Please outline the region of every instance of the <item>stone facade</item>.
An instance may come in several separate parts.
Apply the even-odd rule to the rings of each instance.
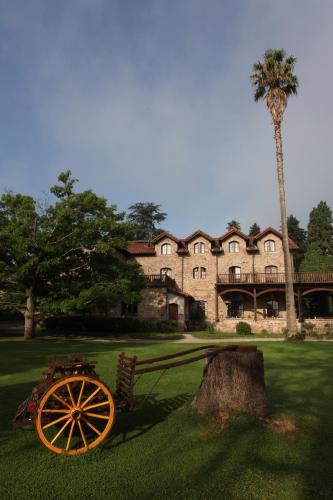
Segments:
[[[269,290],[270,272],[274,281],[274,273],[285,273],[281,233],[272,228],[268,228],[254,237],[249,237],[235,228],[218,238],[213,238],[201,231],[197,231],[187,238],[179,239],[166,232],[161,234],[151,242],[132,242],[128,251],[142,267],[145,275],[160,275],[166,273],[174,280],[178,293],[185,294],[201,304],[205,308],[207,322],[223,324],[227,321],[232,321],[230,317],[234,314],[249,322],[254,320],[264,328],[265,321],[273,329],[272,325],[285,323],[285,303],[284,292]],[[241,290],[237,290],[237,279],[247,273],[255,273],[264,277],[268,293],[262,292],[257,301],[256,313],[254,313],[253,297]],[[159,298],[154,298],[154,293],[151,289],[149,294],[144,296],[144,306],[139,306],[139,315],[145,319],[156,310],[156,300],[161,302],[161,307],[165,312],[164,317],[168,317],[168,304],[177,303],[182,295],[168,295],[164,290],[165,300],[162,307],[161,291],[156,292]],[[220,293],[216,285],[218,275],[235,277],[234,291]],[[190,313],[187,301],[183,300],[184,304],[179,308],[180,322],[187,322]],[[267,301],[274,301],[274,317],[267,319],[268,311]],[[290,239],[290,248],[294,249],[298,247]]]

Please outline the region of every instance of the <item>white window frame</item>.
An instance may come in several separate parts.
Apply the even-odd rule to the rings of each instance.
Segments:
[[[232,253],[239,253],[240,249],[240,246],[238,241],[232,240],[234,241],[229,242],[229,252]]]
[[[171,244],[169,243],[165,243],[161,245],[161,254],[164,255],[171,255]]]
[[[270,239],[264,242],[264,251],[267,252],[275,252],[275,241]]]

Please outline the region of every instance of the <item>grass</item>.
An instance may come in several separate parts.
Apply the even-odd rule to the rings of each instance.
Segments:
[[[262,343],[260,348],[264,351],[267,389],[271,404],[279,418],[294,422],[299,431],[290,439],[261,425],[246,415],[237,415],[229,426],[221,432],[211,418],[197,416],[188,409],[188,404],[199,385],[203,367],[202,362],[171,370],[164,375],[154,392],[141,409],[131,414],[119,415],[110,438],[104,446],[84,456],[71,458],[53,455],[40,444],[34,432],[12,430],[10,423],[18,405],[26,396],[40,377],[47,356],[81,352],[97,362],[98,374],[113,390],[115,381],[114,376],[118,353],[123,349],[131,355],[150,357],[173,352],[189,347],[169,344],[139,344],[53,339],[42,339],[29,343],[17,338],[0,339],[0,498],[13,499],[92,499],[96,498],[131,499],[177,498],[182,499],[328,499],[333,497],[333,384],[333,343]],[[142,378],[136,388],[138,405],[158,376],[157,372]]]
[[[283,339],[284,335],[281,333],[267,333],[269,332],[261,333],[256,333],[249,335],[240,335],[236,333],[224,332],[216,332],[212,333],[208,331],[195,331],[190,334],[197,338],[207,339],[207,338],[211,339],[215,339],[246,338],[264,338],[262,339],[269,338],[279,338]]]

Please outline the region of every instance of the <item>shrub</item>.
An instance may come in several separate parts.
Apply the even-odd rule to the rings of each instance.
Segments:
[[[158,332],[165,333],[172,333],[177,332],[178,328],[178,325],[176,321],[166,320],[155,323],[157,324],[156,325],[156,329]]]
[[[239,335],[250,335],[252,334],[251,325],[245,322],[241,321],[242,322],[237,323],[236,328],[236,333]]]
[[[206,331],[210,334],[214,334],[218,333],[218,332],[215,327],[214,324],[210,323],[209,323],[206,328]]]
[[[326,331],[325,333],[327,337],[332,337],[333,335],[333,322],[329,322],[325,324]]]
[[[316,325],[314,324],[316,323],[308,322],[304,322],[302,326],[302,329],[306,335],[310,335],[313,334],[313,331]]]

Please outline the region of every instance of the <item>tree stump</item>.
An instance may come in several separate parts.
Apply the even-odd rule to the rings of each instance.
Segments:
[[[208,357],[207,364],[204,370],[203,377],[198,391],[192,403],[192,408],[201,413],[208,413],[242,411],[261,418],[267,416],[268,412],[268,404],[264,376],[264,362],[262,352],[251,346],[237,346]]]

